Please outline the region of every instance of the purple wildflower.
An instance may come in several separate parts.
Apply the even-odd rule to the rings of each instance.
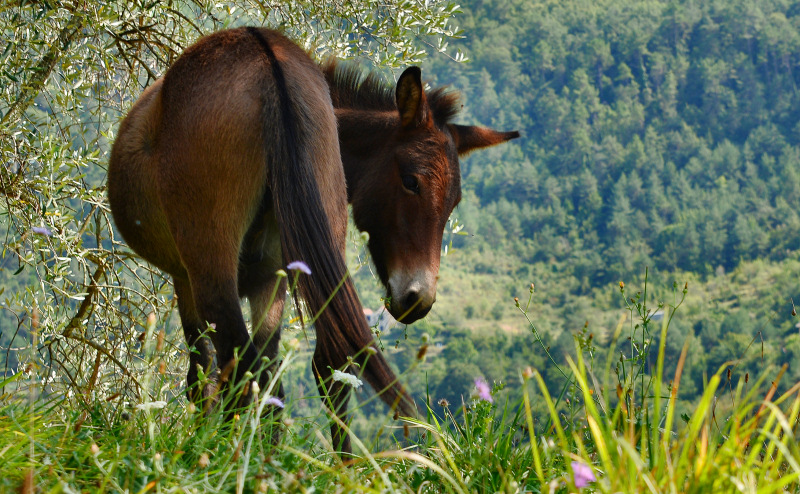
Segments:
[[[574,476],[574,485],[579,489],[587,486],[591,482],[596,481],[596,478],[592,471],[591,467],[579,462],[574,461],[570,463]]]
[[[41,235],[47,236],[51,236],[53,234],[52,233],[48,228],[44,227],[37,227],[35,226],[31,228],[31,232]]]
[[[492,403],[493,401],[490,388],[486,381],[482,378],[476,378],[474,382],[478,393],[478,397],[482,400]]]
[[[282,409],[286,407],[283,401],[279,398],[274,396],[270,396],[266,401],[266,404],[274,406]]]
[[[302,261],[295,261],[288,264],[287,269],[292,270],[298,270],[308,275],[311,275],[311,271],[307,264]]]

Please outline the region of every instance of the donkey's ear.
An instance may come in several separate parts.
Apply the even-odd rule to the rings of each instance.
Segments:
[[[428,107],[421,80],[421,71],[419,67],[413,66],[406,69],[402,74],[398,80],[396,90],[396,101],[400,117],[402,127],[408,129],[414,128],[422,125],[428,120]]]
[[[476,149],[493,146],[521,136],[518,131],[500,132],[481,127],[450,124],[450,130],[456,143],[457,151],[460,156]]]

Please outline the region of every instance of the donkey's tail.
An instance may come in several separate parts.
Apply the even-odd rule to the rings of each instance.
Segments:
[[[276,58],[269,41],[284,43],[276,34],[254,28],[248,28],[261,45],[269,61],[274,88],[270,92],[278,98],[280,121],[271,111],[264,115],[265,129],[280,129],[265,138],[275,140],[274,135],[282,133],[283,138],[266,144],[274,147],[268,156],[270,181],[274,209],[279,226],[284,262],[303,260],[311,270],[311,276],[301,275],[299,289],[311,316],[316,317],[317,347],[315,353],[315,375],[322,380],[329,378],[334,370],[346,368],[351,361],[360,366],[360,373],[388,405],[409,416],[416,415],[415,406],[383,356],[376,348],[353,283],[348,274],[341,242],[337,242],[321,197],[321,191],[316,179],[312,140],[328,137],[333,141],[324,147],[336,150],[335,160],[339,163],[338,138],[334,120],[330,129],[316,129],[320,125],[328,125],[313,120],[299,103],[299,97],[290,92],[284,70]],[[321,73],[317,76],[327,95],[327,86]],[[318,75],[316,65],[309,63],[313,78]],[[346,205],[341,214],[346,216]],[[345,195],[345,189],[337,192]]]

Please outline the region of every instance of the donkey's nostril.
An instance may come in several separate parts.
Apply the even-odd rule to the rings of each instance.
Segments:
[[[387,286],[387,295],[394,296],[388,307],[389,311],[396,320],[405,324],[410,324],[424,317],[428,314],[435,300],[435,284],[432,291],[423,278],[423,280],[413,279],[409,281],[400,278],[398,281],[390,280]]]
[[[404,305],[407,310],[411,311],[415,310],[421,301],[419,291],[415,289],[413,289],[408,292],[406,296]]]

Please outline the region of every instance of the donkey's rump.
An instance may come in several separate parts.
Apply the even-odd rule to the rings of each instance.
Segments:
[[[274,146],[287,136],[280,116],[279,95],[263,52],[257,41],[244,30],[218,32],[187,49],[163,78],[150,87],[136,103],[121,127],[112,154],[109,176],[109,197],[119,229],[130,246],[151,262],[174,276],[186,277],[186,255],[199,255],[203,264],[224,262],[228,271],[237,263],[244,234],[259,214],[269,213],[272,205],[262,204],[268,185],[267,175],[279,155]],[[273,33],[266,32],[285,73],[298,115],[304,119],[305,133],[298,136],[314,155],[316,178],[323,188],[331,189],[325,210],[339,216],[347,208],[342,196],[344,180],[338,155],[338,138],[326,84],[317,67],[296,45]],[[347,223],[339,219],[335,226],[342,237]],[[180,257],[180,248],[190,248],[186,244],[194,244],[193,252]],[[203,233],[226,231],[212,239]]]

